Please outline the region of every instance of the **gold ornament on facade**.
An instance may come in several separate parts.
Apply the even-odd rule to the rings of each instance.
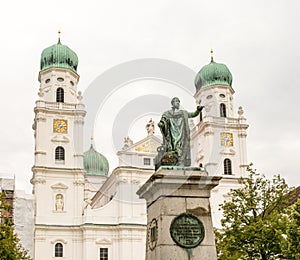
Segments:
[[[222,133],[221,134],[221,145],[224,146],[233,146],[233,137],[232,133],[224,132]]]
[[[54,132],[63,133],[67,132],[67,120],[66,120],[57,119],[53,121],[53,130]]]

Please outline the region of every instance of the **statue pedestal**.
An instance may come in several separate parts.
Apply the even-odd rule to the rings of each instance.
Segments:
[[[217,186],[221,177],[209,176],[203,169],[190,167],[177,167],[165,166],[159,168],[137,192],[140,198],[146,199],[147,205],[147,233],[146,260],[185,260],[183,259],[192,260],[200,259],[207,260],[217,260],[216,249],[212,224],[209,198],[211,189]]]

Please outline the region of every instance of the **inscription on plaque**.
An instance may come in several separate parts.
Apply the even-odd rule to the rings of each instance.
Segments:
[[[184,213],[174,218],[171,224],[170,229],[170,233],[172,238],[175,243],[181,247],[186,248],[192,248],[196,247],[203,241],[205,234],[203,223],[194,215],[190,213]]]

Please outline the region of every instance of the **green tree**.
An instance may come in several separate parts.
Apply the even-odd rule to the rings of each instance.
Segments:
[[[286,233],[288,205],[287,195],[290,190],[284,179],[279,176],[274,176],[271,181],[263,175],[258,174],[256,171],[249,167],[248,169],[249,175],[247,178],[241,178],[241,189],[233,190],[229,193],[231,199],[224,203],[221,207],[223,209],[222,230],[216,232],[216,239],[218,255],[220,260],[249,259],[253,260],[258,259],[266,260],[271,259],[278,259],[283,257],[282,249]]]
[[[300,258],[300,200],[298,200],[295,204],[291,206],[289,217],[289,221],[287,224],[287,229],[285,238],[284,243],[283,250],[284,254],[287,259],[292,259],[299,260]]]
[[[11,205],[6,202],[4,193],[0,193],[0,254],[1,260],[28,260],[32,259],[28,255],[27,250],[23,249],[16,234],[14,232],[14,225],[10,216],[11,209]]]

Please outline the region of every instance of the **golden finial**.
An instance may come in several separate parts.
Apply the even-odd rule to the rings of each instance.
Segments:
[[[60,43],[60,38],[61,32],[59,28],[58,33],[58,43]]]
[[[213,49],[211,47],[210,51],[211,55],[211,62],[213,62]]]

